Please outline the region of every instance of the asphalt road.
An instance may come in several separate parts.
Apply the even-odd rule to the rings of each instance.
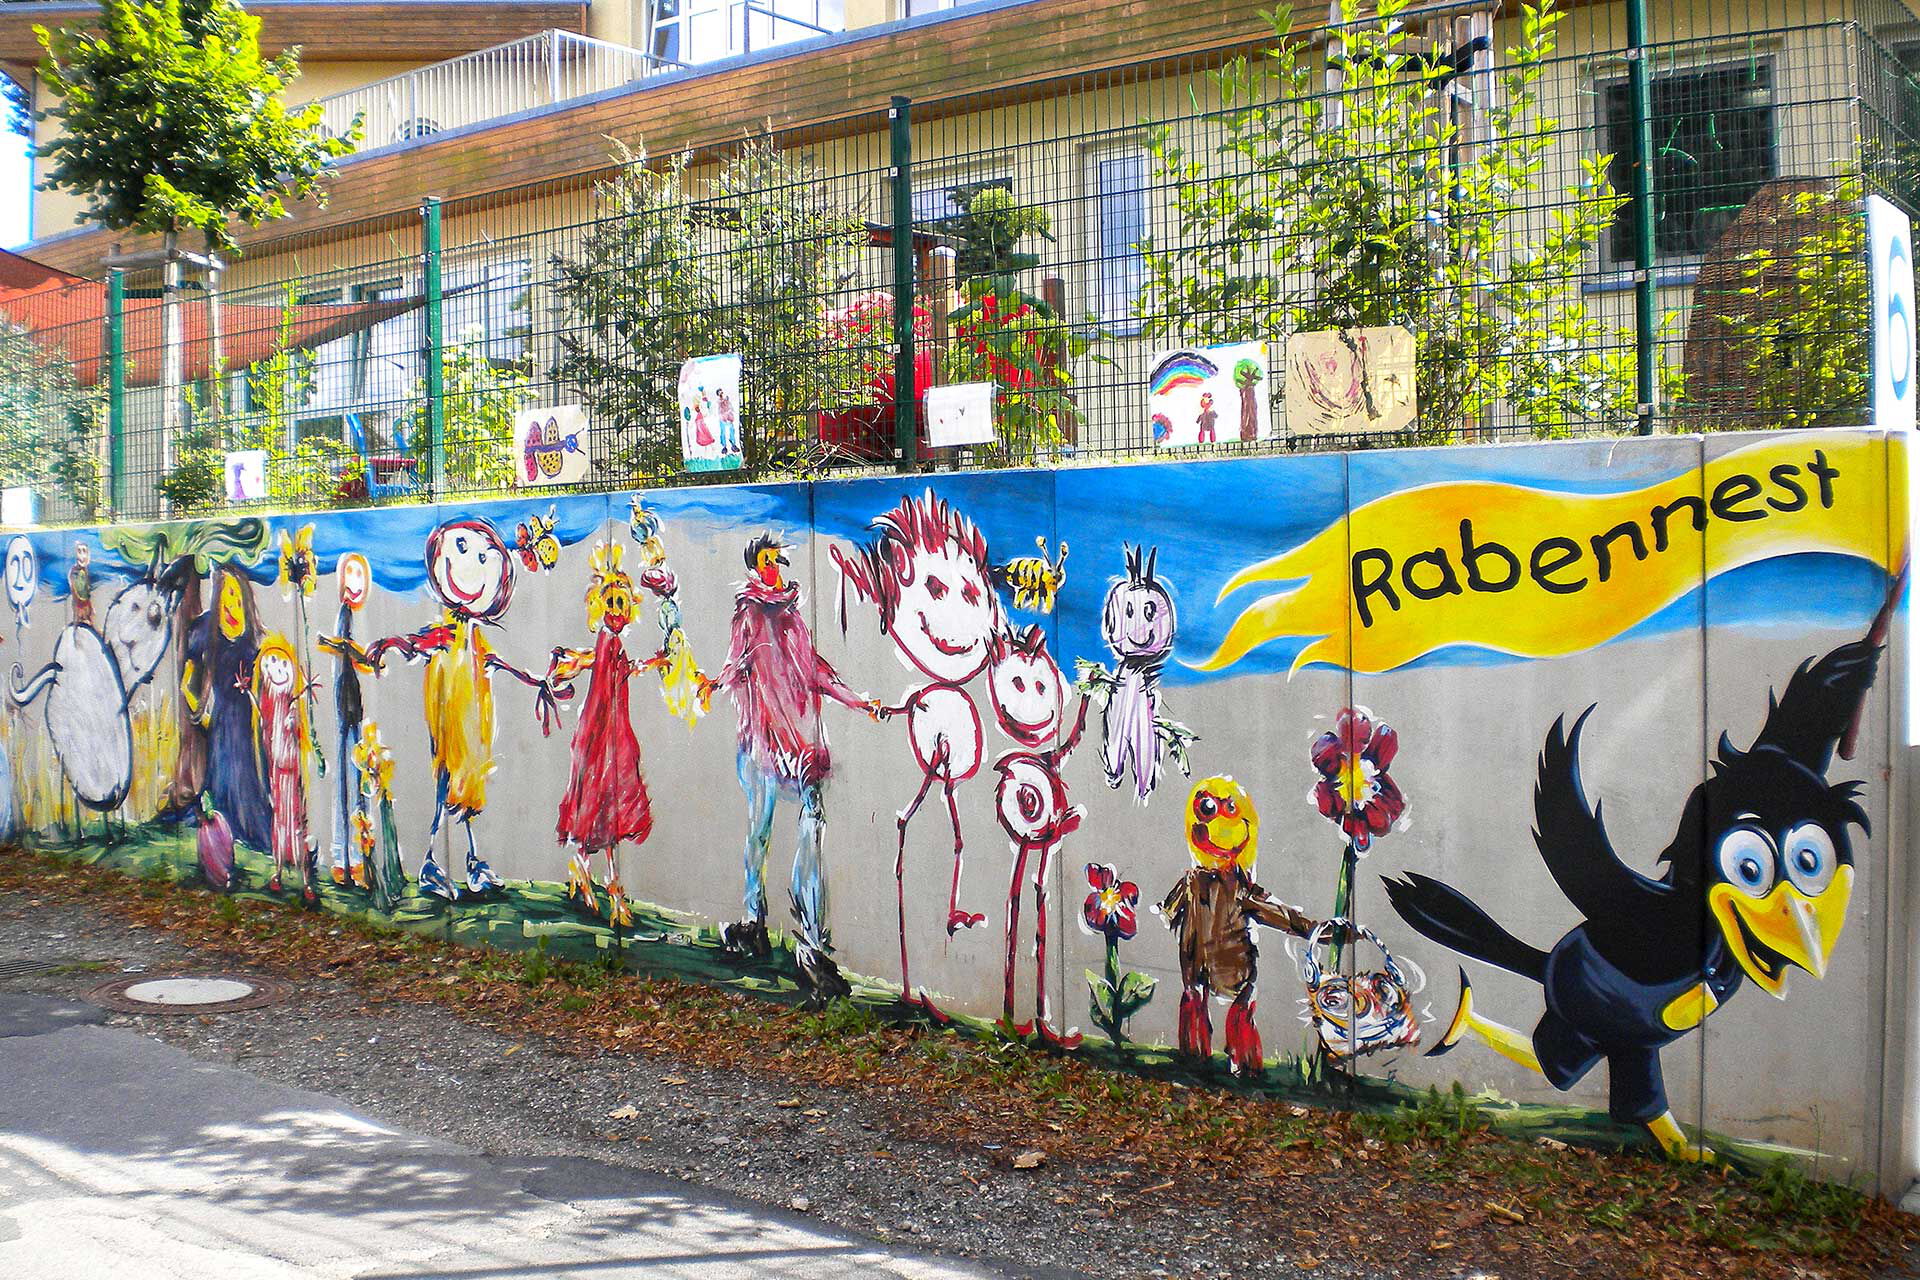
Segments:
[[[578,1277],[604,1280],[757,1277],[900,1277],[904,1280],[999,1277],[976,1265],[908,1253],[699,1187],[581,1158],[500,1158],[367,1119],[337,1099],[192,1057],[135,1031],[99,1025],[105,1014],[87,1004],[44,996],[0,992],[0,1275],[12,1280],[264,1280],[295,1276],[371,1280],[475,1280]]]

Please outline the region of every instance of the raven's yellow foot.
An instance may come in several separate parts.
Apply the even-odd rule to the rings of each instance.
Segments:
[[[1470,1032],[1496,1052],[1530,1070],[1543,1073],[1529,1036],[1479,1015],[1472,1008],[1472,986],[1463,968],[1460,973],[1460,1002],[1442,1038],[1425,1056],[1436,1056],[1446,1053]]]
[[[1719,1158],[1713,1150],[1702,1143],[1689,1140],[1670,1110],[1646,1124],[1649,1132],[1660,1145],[1670,1159],[1694,1163],[1717,1163]]]

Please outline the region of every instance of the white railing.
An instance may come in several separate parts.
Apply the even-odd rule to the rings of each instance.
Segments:
[[[364,122],[359,147],[364,150],[421,139],[443,131],[565,101],[624,85],[683,65],[635,49],[560,30],[549,30],[322,98],[324,127],[342,135],[357,117]]]

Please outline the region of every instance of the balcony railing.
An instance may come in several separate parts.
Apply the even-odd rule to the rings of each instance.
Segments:
[[[511,42],[488,48],[319,99],[323,107],[323,123],[332,133],[345,133],[357,117],[363,121],[362,150],[404,143],[452,129],[574,99],[636,81],[685,65],[641,51],[562,30],[549,30]]]

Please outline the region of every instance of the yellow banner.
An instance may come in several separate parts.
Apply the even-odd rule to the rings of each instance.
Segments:
[[[1318,660],[1368,674],[1389,671],[1445,646],[1466,645],[1524,657],[1555,657],[1603,645],[1722,572],[1770,558],[1815,551],[1858,557],[1893,572],[1906,558],[1904,438],[1865,432],[1789,434],[1739,449],[1657,484],[1618,494],[1569,494],[1492,481],[1450,482],[1396,492],[1367,503],[1300,546],[1238,573],[1221,589],[1218,602],[1253,583],[1299,583],[1247,606],[1199,671],[1223,671],[1266,642],[1288,637],[1312,637],[1292,669]]]

